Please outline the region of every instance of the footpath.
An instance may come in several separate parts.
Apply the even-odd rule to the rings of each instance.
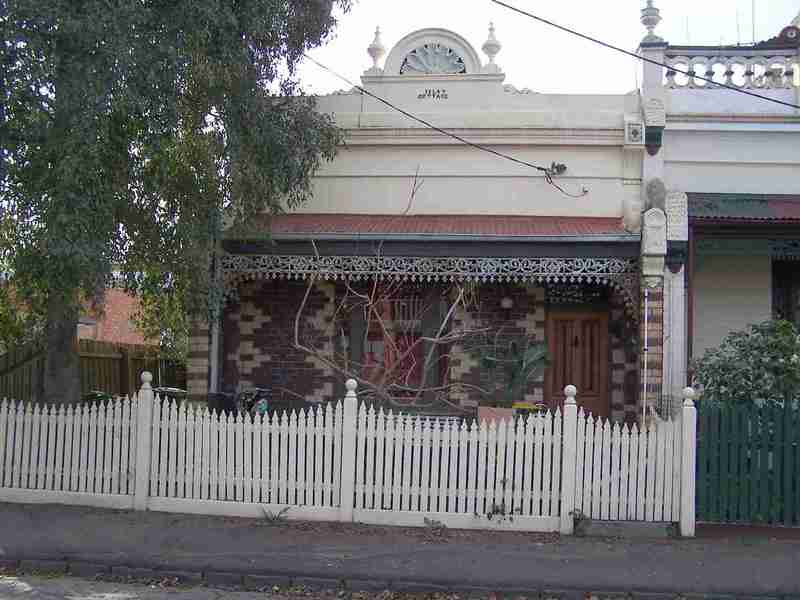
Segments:
[[[129,577],[175,576],[187,582],[260,588],[295,585],[328,589],[343,586],[350,590],[461,591],[512,593],[544,593],[561,598],[584,597],[586,593],[690,594],[800,598],[800,530],[699,526],[697,539],[632,539],[560,536],[551,534],[442,530],[433,527],[397,528],[277,520],[273,518],[251,519],[106,510],[71,506],[0,504],[0,568],[25,571],[61,571],[87,577],[100,573]]]

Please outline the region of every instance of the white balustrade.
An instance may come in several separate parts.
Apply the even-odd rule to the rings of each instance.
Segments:
[[[786,51],[774,50],[767,54],[756,54],[749,52],[723,50],[718,54],[711,54],[705,49],[678,54],[666,54],[665,62],[669,67],[665,73],[665,87],[672,89],[713,89],[717,86],[703,79],[708,79],[716,83],[743,89],[789,89],[800,87],[800,56],[793,50]]]

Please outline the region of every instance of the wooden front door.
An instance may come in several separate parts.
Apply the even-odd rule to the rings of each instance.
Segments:
[[[578,405],[596,416],[610,417],[610,401],[608,379],[610,369],[608,339],[608,314],[604,312],[553,311],[548,314],[547,325],[547,337],[550,354],[550,366],[546,372],[545,382],[548,403],[554,406],[563,403],[565,385],[575,385],[578,391],[577,400]]]

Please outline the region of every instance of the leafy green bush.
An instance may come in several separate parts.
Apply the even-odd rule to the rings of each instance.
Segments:
[[[513,403],[522,400],[528,383],[543,377],[545,368],[549,365],[549,353],[547,343],[528,336],[504,336],[501,327],[491,337],[487,335],[483,340],[470,348],[472,354],[477,358],[489,384],[490,400],[495,406],[511,407]],[[499,391],[502,399],[496,398]]]
[[[800,335],[792,323],[784,320],[773,320],[750,326],[747,330],[729,334],[718,348],[706,351],[703,357],[693,363],[695,384],[702,387],[700,400],[729,403],[750,403],[757,401],[781,404],[787,399],[800,399]]]

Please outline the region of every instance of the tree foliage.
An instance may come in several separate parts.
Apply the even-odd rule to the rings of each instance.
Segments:
[[[0,209],[11,225],[2,239],[2,252],[21,299],[45,299],[50,318],[73,318],[84,300],[100,295],[113,277],[146,297],[145,305],[157,313],[160,301],[172,308],[177,301],[191,314],[201,314],[215,306],[209,257],[225,222],[246,222],[259,211],[277,212],[304,202],[310,194],[310,174],[334,153],[341,136],[328,116],[316,113],[313,99],[302,95],[293,74],[305,51],[325,42],[335,26],[335,12],[349,9],[349,0],[51,0],[6,0],[0,19],[4,41],[0,58],[0,92],[4,109],[0,119]]]
[[[694,364],[696,381],[702,388],[702,401],[749,404],[754,402],[783,403],[786,398],[800,399],[800,334],[790,321],[774,320],[750,326],[747,330],[732,333],[726,337],[718,348],[709,350]]]

